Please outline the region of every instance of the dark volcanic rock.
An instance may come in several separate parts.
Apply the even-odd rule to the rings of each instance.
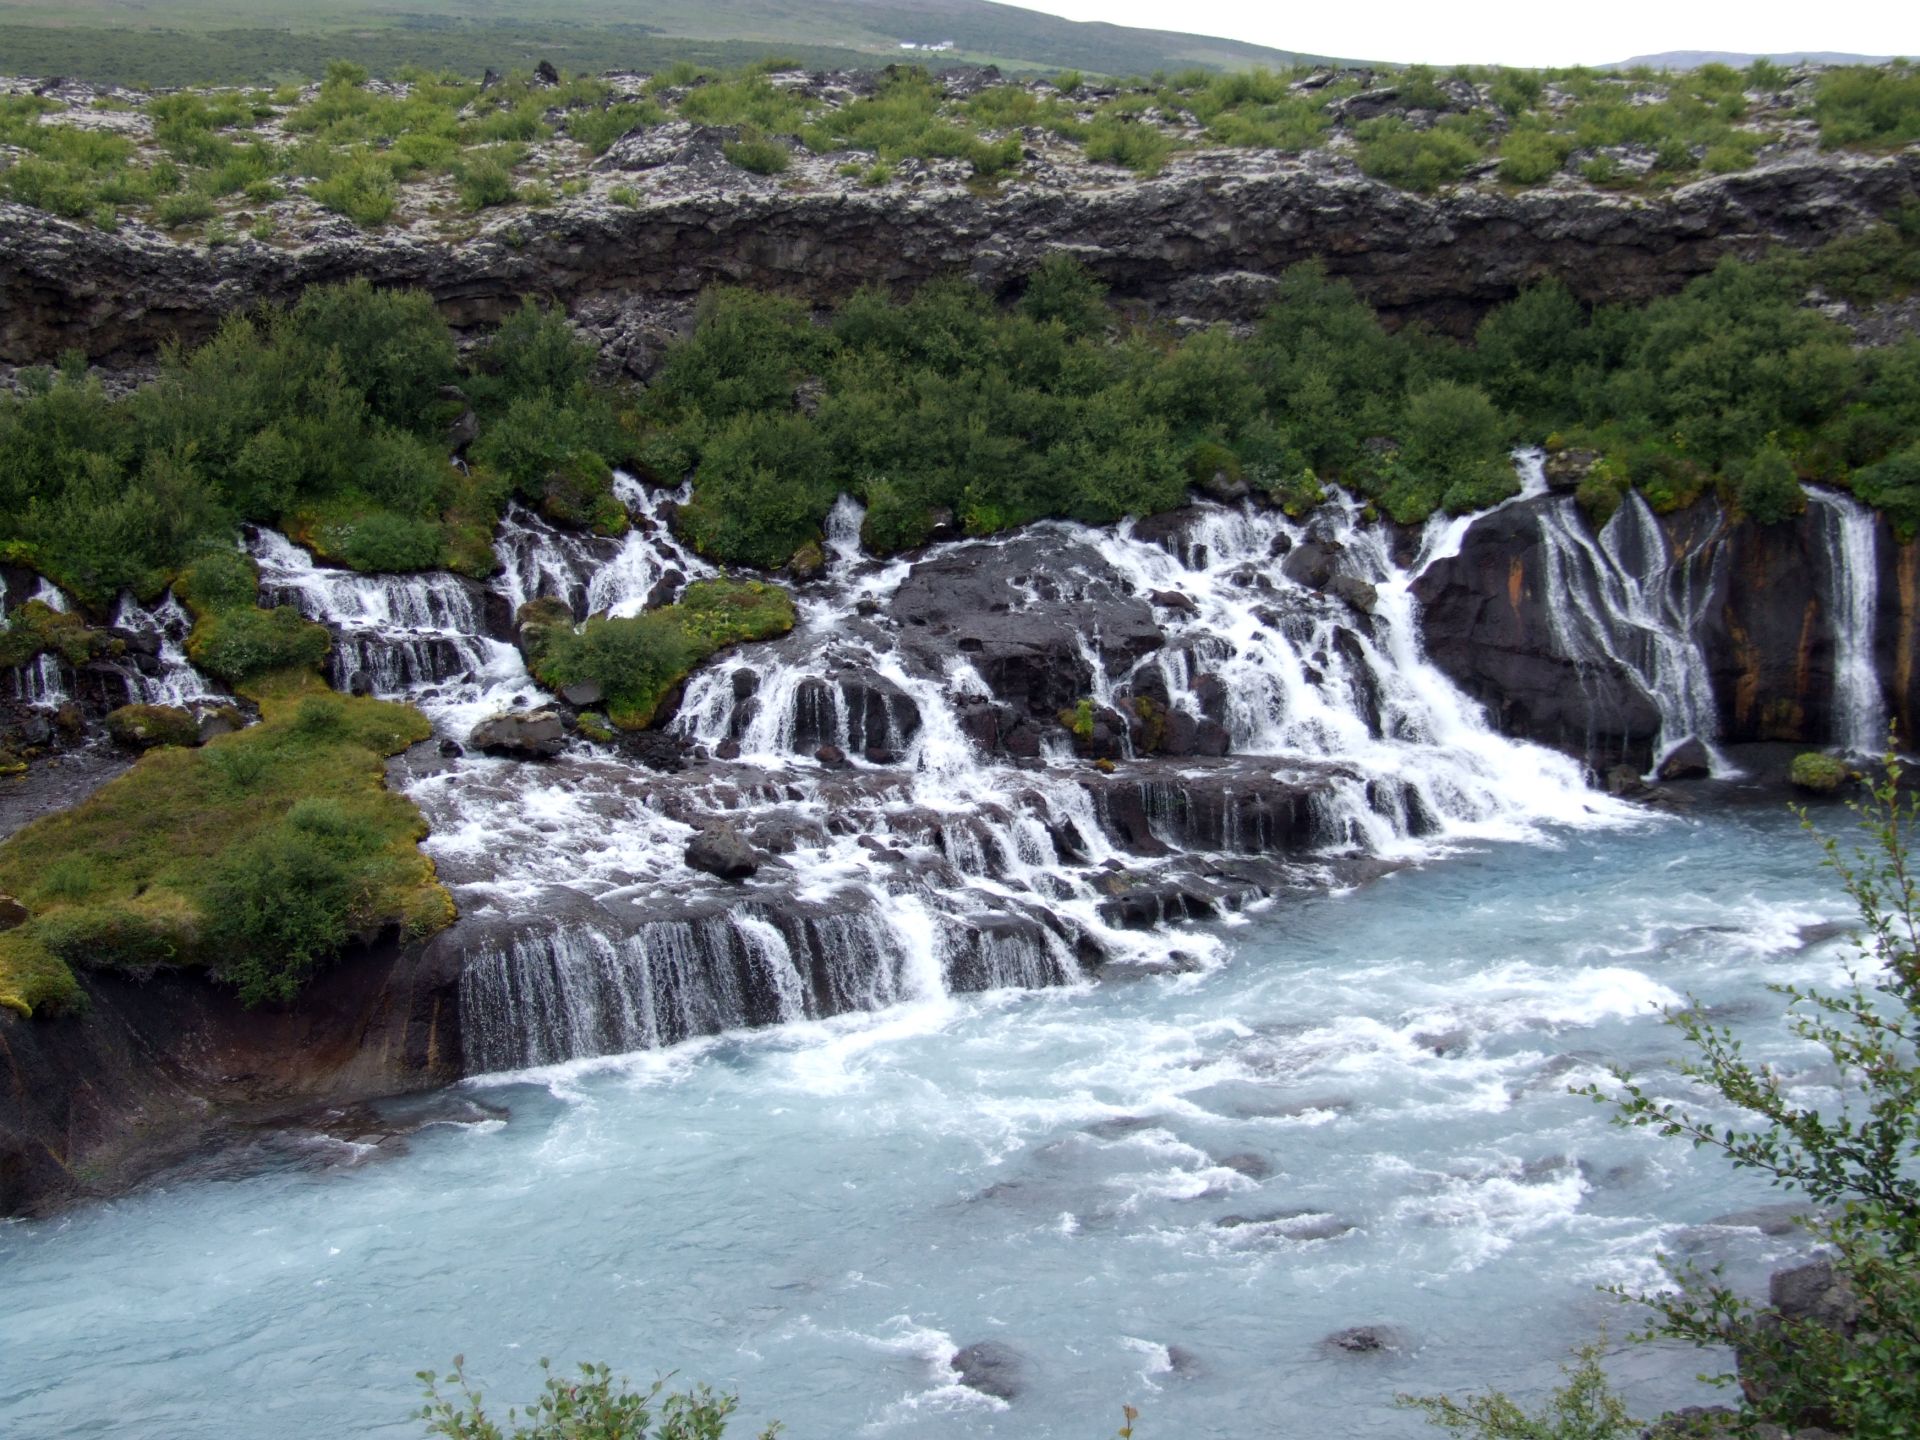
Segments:
[[[508,712],[492,716],[475,727],[469,738],[470,745],[490,753],[530,759],[550,758],[560,753],[566,742],[565,728],[558,715],[550,710],[543,709],[524,712]]]
[[[1048,721],[1090,694],[1094,681],[1081,649],[1083,634],[1110,673],[1121,673],[1165,643],[1148,603],[1133,595],[1123,579],[1093,548],[1044,530],[989,544],[966,546],[917,564],[893,596],[888,613],[902,628],[901,645],[936,673],[955,655],[971,663],[1000,702]]]
[[[1002,1400],[1011,1401],[1021,1392],[1025,1382],[1026,1362],[1019,1352],[999,1342],[982,1340],[958,1350],[951,1363],[963,1385]]]
[[[691,867],[727,880],[744,880],[758,872],[760,862],[752,847],[729,825],[716,823],[698,832],[688,844],[684,860]]]
[[[1705,744],[1697,738],[1688,738],[1660,761],[1656,774],[1661,781],[1670,781],[1704,778],[1711,774],[1711,758]]]
[[[662,170],[678,183],[648,187],[631,208],[589,196],[499,216],[456,245],[401,229],[379,235],[328,226],[296,245],[211,247],[166,241],[142,226],[109,233],[11,203],[0,206],[0,362],[41,363],[73,346],[97,360],[141,360],[170,338],[192,343],[211,334],[224,314],[296,296],[310,283],[361,275],[382,286],[421,285],[464,327],[500,320],[527,294],[549,295],[639,371],[658,361],[662,305],[683,317],[702,288],[718,281],[787,292],[819,304],[872,282],[906,290],[949,271],[961,255],[985,289],[1010,293],[1043,257],[1065,247],[1084,258],[1120,301],[1205,320],[1255,320],[1272,298],[1270,277],[1315,256],[1386,312],[1466,333],[1486,309],[1542,275],[1560,276],[1584,302],[1638,301],[1675,290],[1727,254],[1755,255],[1777,243],[1804,249],[1896,213],[1913,195],[1920,156],[1804,153],[1742,174],[1706,178],[1661,194],[1463,189],[1424,198],[1363,177],[1345,160],[1320,154],[1293,161],[1254,151],[1220,151],[1177,161],[1151,180],[1103,172],[1101,184],[1071,191],[1020,179],[985,194],[954,183],[868,191],[856,181],[793,190],[726,164],[723,131],[669,123],[623,137],[600,163],[604,168]]]
[[[1535,507],[1559,501],[1543,500],[1510,505],[1480,520],[1467,533],[1458,556],[1435,563],[1415,582],[1415,594],[1423,606],[1422,629],[1429,657],[1485,709],[1501,731],[1570,751],[1598,768],[1620,763],[1649,766],[1660,727],[1659,712],[1627,672],[1606,663],[1579,665],[1559,654],[1546,601],[1546,555]]]
[[[1407,1337],[1395,1327],[1379,1325],[1370,1325],[1348,1328],[1329,1335],[1321,1343],[1322,1347],[1333,1352],[1354,1355],[1368,1355],[1400,1352],[1409,1348]]]

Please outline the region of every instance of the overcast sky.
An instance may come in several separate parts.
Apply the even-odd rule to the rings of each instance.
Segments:
[[[1321,0],[1318,4],[1289,6],[1250,0],[1188,0],[1176,5],[1135,0],[1017,0],[1027,7],[1075,19],[1224,36],[1290,50],[1401,62],[1470,62],[1533,66],[1607,63],[1635,55],[1687,49],[1762,53],[1803,50],[1920,57],[1920,4],[1912,0],[1830,0],[1824,4],[1775,0],[1603,0],[1599,3],[1445,3],[1441,0]]]

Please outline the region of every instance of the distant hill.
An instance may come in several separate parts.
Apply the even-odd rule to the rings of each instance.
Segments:
[[[1659,70],[1688,70],[1715,63],[1741,69],[1762,58],[1781,64],[1817,63],[1830,64],[1879,64],[1893,57],[1871,56],[1837,52],[1794,51],[1763,54],[1698,50],[1675,50],[1654,54],[1637,56],[1601,67],[1605,69],[1624,69],[1642,67]]]
[[[408,63],[470,71],[528,65],[543,57],[568,70],[647,69],[681,58],[712,65],[736,65],[776,52],[813,67],[916,61],[932,64],[994,63],[1013,71],[1072,69],[1122,76],[1191,68],[1284,67],[1317,57],[1215,37],[1068,20],[986,0],[515,0],[238,0],[0,0],[0,69],[13,74],[63,74],[116,83],[238,83],[313,74],[330,58],[353,59],[382,74]]]

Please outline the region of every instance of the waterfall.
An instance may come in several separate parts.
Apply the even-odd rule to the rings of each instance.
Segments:
[[[1822,547],[1822,597],[1834,642],[1834,692],[1832,710],[1832,743],[1851,756],[1871,757],[1881,754],[1887,745],[1887,711],[1874,656],[1878,571],[1876,520],[1872,511],[1847,494],[1810,487],[1806,492]]]
[[[1716,747],[1718,720],[1709,670],[1697,633],[1714,592],[1721,551],[1709,566],[1699,565],[1691,552],[1676,556],[1656,516],[1638,491],[1630,491],[1597,536],[1589,530],[1574,498],[1542,501],[1536,509],[1545,558],[1546,606],[1557,651],[1576,665],[1625,674],[1655,706],[1661,722],[1655,764],[1691,738],[1706,747],[1714,775],[1725,776],[1739,773]]]
[[[367,574],[319,566],[306,551],[275,531],[260,529],[251,533],[248,548],[258,567],[262,599],[269,604],[294,604],[305,617],[327,624],[336,637],[328,662],[330,684],[343,691],[361,683],[376,694],[404,694],[454,679],[472,685],[485,675],[517,665],[509,647],[487,638],[475,583],[447,573]]]
[[[65,667],[58,656],[44,652],[32,660],[5,672],[5,698],[19,704],[40,709],[56,709],[73,698]],[[64,593],[50,581],[41,577],[28,601],[37,602],[58,613],[70,613],[71,605]],[[4,608],[4,597],[0,595],[0,630],[7,626]]]
[[[116,629],[153,638],[157,645],[152,674],[137,664],[125,667],[131,697],[138,703],[189,708],[194,702],[219,699],[219,694],[190,662],[184,646],[193,622],[183,606],[169,591],[152,610],[142,605],[130,594],[122,595],[111,622]]]
[[[860,550],[861,507],[843,496],[828,519],[823,574],[799,592],[794,633],[719,656],[690,677],[670,733],[709,758],[680,770],[646,769],[615,748],[577,744],[548,765],[474,755],[402,769],[400,783],[429,818],[426,848],[459,901],[460,1006],[470,1069],[509,1069],[666,1044],[742,1026],[809,1020],[990,988],[1079,984],[1088,968],[1209,964],[1223,942],[1183,922],[1226,915],[1267,895],[1328,884],[1348,862],[1421,853],[1432,841],[1532,835],[1542,823],[1613,823],[1625,808],[1590,791],[1572,759],[1502,737],[1422,654],[1410,581],[1383,531],[1342,498],[1305,523],[1250,506],[1198,505],[1154,529],[1046,524],[1005,539],[957,541],[882,562]],[[618,541],[569,534],[514,506],[500,525],[492,607],[474,583],[446,575],[362,575],[325,568],[271,531],[251,536],[265,599],[289,601],[336,633],[335,683],[351,668],[422,708],[442,736],[461,741],[484,713],[542,700],[513,647],[487,634],[485,620],[543,595],[562,599],[576,615],[633,613],[712,571],[661,523],[666,497],[620,477],[633,528]],[[1116,740],[1122,760],[1107,774],[1076,755],[1049,702],[1004,694],[1005,673],[900,619],[905,586],[938,592],[948,562],[986,578],[991,608],[1047,630],[1054,659],[1032,682],[1128,717],[1161,716],[1166,735]],[[757,875],[729,885],[688,865],[689,840],[712,825],[732,825],[762,857]],[[1463,523],[1430,528],[1420,564],[1459,544]],[[1124,756],[1171,743],[1185,759]],[[1324,571],[1302,572],[1294,552],[1322,556]]]

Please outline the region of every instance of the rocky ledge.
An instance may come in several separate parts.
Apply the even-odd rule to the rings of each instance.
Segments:
[[[365,233],[336,217],[289,241],[242,239],[210,249],[133,222],[109,233],[14,203],[0,203],[0,363],[35,364],[75,347],[106,367],[140,367],[167,341],[204,339],[227,313],[264,301],[288,302],[309,285],[355,277],[428,290],[457,326],[496,322],[529,294],[558,301],[628,374],[646,377],[706,286],[725,283],[774,288],[826,304],[867,283],[902,289],[958,272],[997,292],[1012,291],[1045,255],[1068,252],[1108,283],[1116,300],[1171,320],[1246,322],[1261,313],[1286,267],[1316,257],[1390,318],[1422,320],[1458,333],[1534,279],[1558,275],[1588,302],[1639,301],[1673,291],[1727,254],[1751,257],[1775,246],[1809,248],[1894,216],[1920,192],[1920,152],[1868,156],[1797,149],[1760,168],[1645,195],[1623,195],[1576,184],[1516,192],[1480,184],[1422,197],[1367,178],[1340,152],[1197,151],[1178,156],[1154,179],[1094,165],[1067,176],[1028,176],[991,190],[933,170],[920,184],[875,192],[823,165],[800,181],[699,164],[699,147],[684,146],[655,166],[630,206],[590,192],[543,209],[501,212],[459,240],[421,232]]]

